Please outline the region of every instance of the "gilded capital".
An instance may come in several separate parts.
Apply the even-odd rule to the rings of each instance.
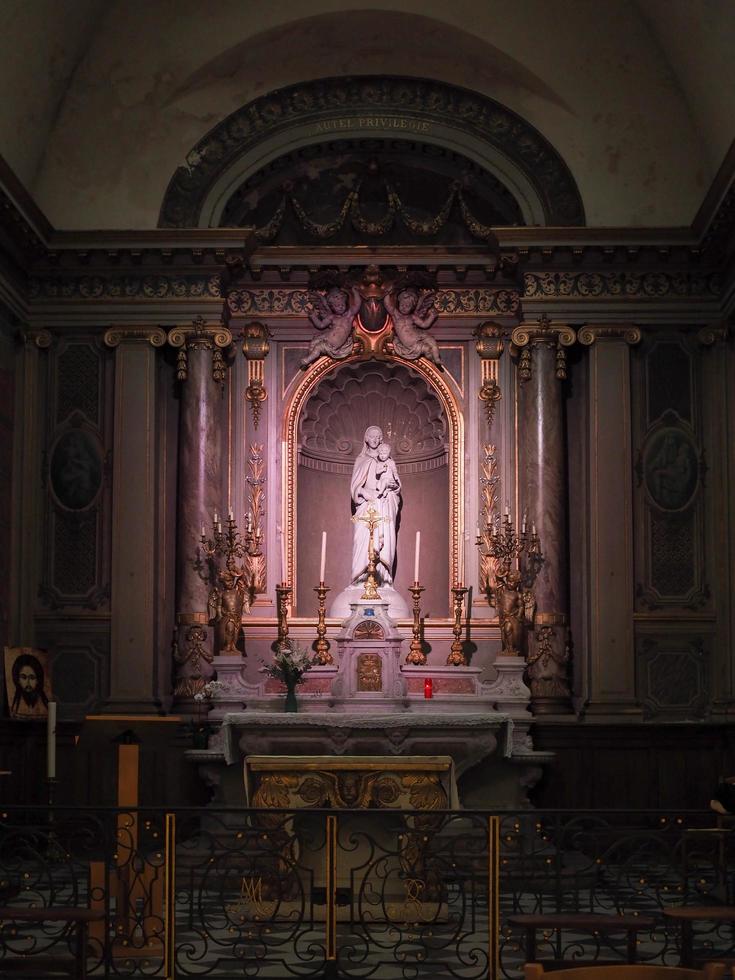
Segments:
[[[47,349],[52,345],[53,337],[51,333],[46,329],[40,329],[38,330],[29,330],[21,331],[21,337],[24,343],[29,346],[34,346],[40,349]]]
[[[598,340],[622,340],[631,345],[639,343],[643,334],[639,328],[629,324],[614,324],[592,325],[587,324],[578,331],[577,338],[581,345],[590,346]]]
[[[180,325],[169,331],[167,339],[169,344],[175,348],[198,349],[226,348],[232,344],[233,339],[231,331],[220,323],[208,325],[202,317],[198,316],[190,325]]]
[[[124,340],[138,340],[150,343],[154,348],[162,347],[166,342],[166,332],[160,327],[133,327],[117,326],[108,329],[104,335],[104,343],[111,348],[115,348]]]
[[[700,344],[704,346],[713,346],[717,341],[724,342],[729,339],[729,330],[727,325],[723,323],[714,323],[700,329],[697,334],[697,338]]]
[[[511,336],[512,343],[519,349],[529,345],[544,343],[556,346],[568,347],[574,344],[577,338],[576,331],[566,324],[554,323],[544,313],[539,320],[538,324],[523,323],[513,330]]]

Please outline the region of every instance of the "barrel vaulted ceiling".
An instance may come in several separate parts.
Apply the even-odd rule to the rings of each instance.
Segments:
[[[275,89],[320,78],[360,74],[414,76],[472,89],[504,105],[536,128],[566,163],[580,191],[588,226],[677,226],[690,225],[735,137],[735,4],[729,0],[452,0],[277,0],[265,5],[251,0],[74,0],[5,0],[0,7],[0,152],[55,228],[155,228],[168,182],[198,141],[236,109]]]

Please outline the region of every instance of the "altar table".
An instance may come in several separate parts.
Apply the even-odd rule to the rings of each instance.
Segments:
[[[315,756],[247,756],[244,763],[244,774],[248,806],[290,810],[302,808],[397,809],[413,810],[458,809],[459,804],[453,760],[447,756]]]

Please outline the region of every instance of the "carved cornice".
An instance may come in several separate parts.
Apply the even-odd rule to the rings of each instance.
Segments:
[[[158,227],[193,227],[199,224],[201,210],[213,185],[238,159],[286,128],[313,123],[316,142],[324,139],[336,122],[343,137],[365,116],[396,130],[396,135],[418,136],[436,126],[459,128],[504,154],[530,181],[542,205],[548,225],[585,225],[584,211],[577,185],[562,158],[537,130],[507,108],[475,92],[434,81],[366,76],[330,78],[291,86],[265,95],[238,109],[211,130],[188,154],[186,166],[179,167],[166,190]]]
[[[519,316],[521,300],[582,301],[608,300],[629,304],[644,302],[718,301],[721,295],[722,278],[716,273],[678,271],[640,273],[630,272],[526,272],[523,277],[523,288],[520,292],[510,286],[494,285],[482,286],[471,282],[438,288],[436,306],[438,312],[454,315],[476,315]],[[125,276],[90,276],[60,275],[30,278],[29,295],[32,305],[88,302],[108,304],[173,303],[194,300],[204,304],[222,302],[219,273],[203,274],[162,273],[155,276],[132,273]],[[261,282],[231,290],[228,300],[231,314],[237,316],[304,316],[309,293],[306,287],[284,285],[277,280],[292,277],[280,275],[275,279],[264,276]]]
[[[105,331],[104,338],[104,343],[108,346],[114,348],[118,346],[123,340],[138,340],[150,343],[154,347],[161,347],[166,343],[167,337],[166,331],[159,327],[142,328],[132,327],[114,327]]]
[[[612,324],[608,325],[586,325],[577,332],[577,339],[582,345],[589,346],[599,340],[617,340],[622,339],[630,345],[639,343],[642,336],[641,330],[637,327],[627,324],[617,325]]]

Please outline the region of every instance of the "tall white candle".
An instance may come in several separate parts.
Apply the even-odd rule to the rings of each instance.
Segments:
[[[327,532],[324,530],[322,531],[321,546],[320,576],[319,579],[320,583],[325,581],[326,546]]]
[[[419,582],[419,569],[420,547],[421,533],[419,529],[416,533],[415,544],[414,576],[414,582]]]
[[[281,567],[282,573],[281,580],[282,584],[287,584],[287,572],[285,532],[281,529],[280,533],[281,539]]]
[[[56,730],[57,704],[55,700],[48,701],[47,730],[47,775],[48,779],[54,779],[56,776]]]

